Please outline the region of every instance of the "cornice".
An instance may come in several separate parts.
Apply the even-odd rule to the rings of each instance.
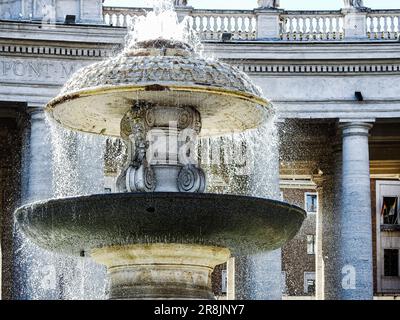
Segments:
[[[374,74],[400,74],[400,55],[398,59],[366,60],[351,60],[343,61],[332,60],[318,61],[314,60],[310,61],[304,60],[285,60],[283,61],[267,59],[248,60],[228,59],[221,59],[237,66],[241,70],[247,73],[257,75],[283,75],[287,74],[296,75],[302,75],[306,74],[311,75],[351,75]],[[98,60],[106,58],[115,53],[121,47],[101,44],[93,45],[77,43],[69,43],[68,45],[61,43],[36,43],[31,41],[27,43],[22,41],[0,41],[0,56],[11,56],[20,58],[27,57],[31,58],[39,57],[70,58],[91,59]]]
[[[4,21],[0,20],[0,40],[3,39],[42,41],[57,41],[65,43],[72,42],[80,42],[96,44],[96,43],[117,44],[122,42],[127,32],[126,28],[118,28],[105,25],[87,25],[83,24],[71,25],[60,24],[52,25],[48,25],[36,22]]]
[[[99,59],[104,58],[109,56],[112,50],[108,48],[94,47],[72,46],[67,46],[37,45],[30,45],[18,44],[2,43],[0,39],[0,55],[27,56],[32,56],[36,57],[43,56],[68,57],[80,57],[95,58]]]
[[[266,62],[240,63],[236,63],[240,70],[253,75],[275,75],[279,74],[302,75],[306,74],[311,75],[351,75],[374,74],[393,74],[400,75],[400,58],[396,61],[391,61],[387,62],[383,61],[378,62],[370,61],[363,61],[350,63],[348,62],[330,62],[326,63],[322,62],[315,62],[311,63],[295,61],[288,61],[284,63]]]

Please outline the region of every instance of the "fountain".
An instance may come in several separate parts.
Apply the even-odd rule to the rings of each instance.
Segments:
[[[71,130],[122,138],[127,146],[128,154],[125,166],[117,180],[118,193],[56,199],[31,204],[16,210],[16,219],[21,229],[34,243],[48,250],[74,256],[89,257],[98,263],[106,266],[110,284],[109,299],[214,299],[211,288],[211,274],[215,266],[226,263],[230,256],[250,255],[279,248],[297,233],[305,217],[304,210],[285,203],[261,198],[205,193],[206,181],[204,172],[197,164],[196,144],[199,137],[217,136],[259,127],[272,110],[272,106],[244,73],[224,63],[201,57],[184,39],[158,38],[135,40],[120,54],[105,61],[93,64],[77,72],[65,86],[59,96],[49,102],[46,108],[48,115],[62,126]]]

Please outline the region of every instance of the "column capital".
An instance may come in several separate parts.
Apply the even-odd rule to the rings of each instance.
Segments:
[[[45,113],[43,108],[37,107],[29,107],[31,108],[27,108],[26,111],[30,119],[37,120],[44,120],[45,118]]]
[[[340,122],[339,124],[339,128],[341,129],[343,138],[344,137],[349,136],[364,136],[362,135],[368,136],[369,132],[372,128],[373,127],[373,123],[367,122],[363,122],[355,121],[353,122]]]

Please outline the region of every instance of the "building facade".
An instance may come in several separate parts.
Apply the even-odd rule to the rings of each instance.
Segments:
[[[283,199],[305,207],[310,213],[299,235],[282,250],[282,278],[286,279],[285,294],[291,296],[311,296],[315,293],[316,299],[369,299],[380,296],[395,297],[400,293],[399,257],[400,243],[399,201],[400,187],[400,10],[374,10],[346,2],[343,9],[335,11],[288,11],[275,5],[267,5],[260,1],[260,7],[253,10],[205,10],[193,8],[185,1],[178,1],[176,9],[180,18],[190,17],[187,21],[203,41],[205,52],[234,65],[247,73],[276,107],[280,137],[280,171]],[[101,0],[17,0],[0,3],[0,139],[1,158],[0,177],[2,297],[8,299],[18,296],[15,292],[24,280],[13,260],[20,253],[12,251],[17,240],[13,235],[13,210],[21,204],[52,197],[51,149],[49,145],[49,130],[44,119],[43,106],[56,95],[73,72],[84,66],[112,55],[122,47],[128,26],[132,25],[137,17],[144,14],[144,9],[104,7]],[[227,271],[227,284],[235,282]]]

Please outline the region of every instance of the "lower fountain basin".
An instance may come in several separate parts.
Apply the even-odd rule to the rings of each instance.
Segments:
[[[48,250],[71,255],[90,256],[92,249],[105,247],[138,244],[167,243],[184,244],[197,244],[228,248],[234,256],[254,254],[259,252],[277,249],[296,235],[306,215],[305,211],[299,208],[282,202],[259,198],[229,195],[178,193],[125,193],[121,194],[107,194],[51,200],[31,204],[18,209],[15,214],[21,229],[34,243]]]

